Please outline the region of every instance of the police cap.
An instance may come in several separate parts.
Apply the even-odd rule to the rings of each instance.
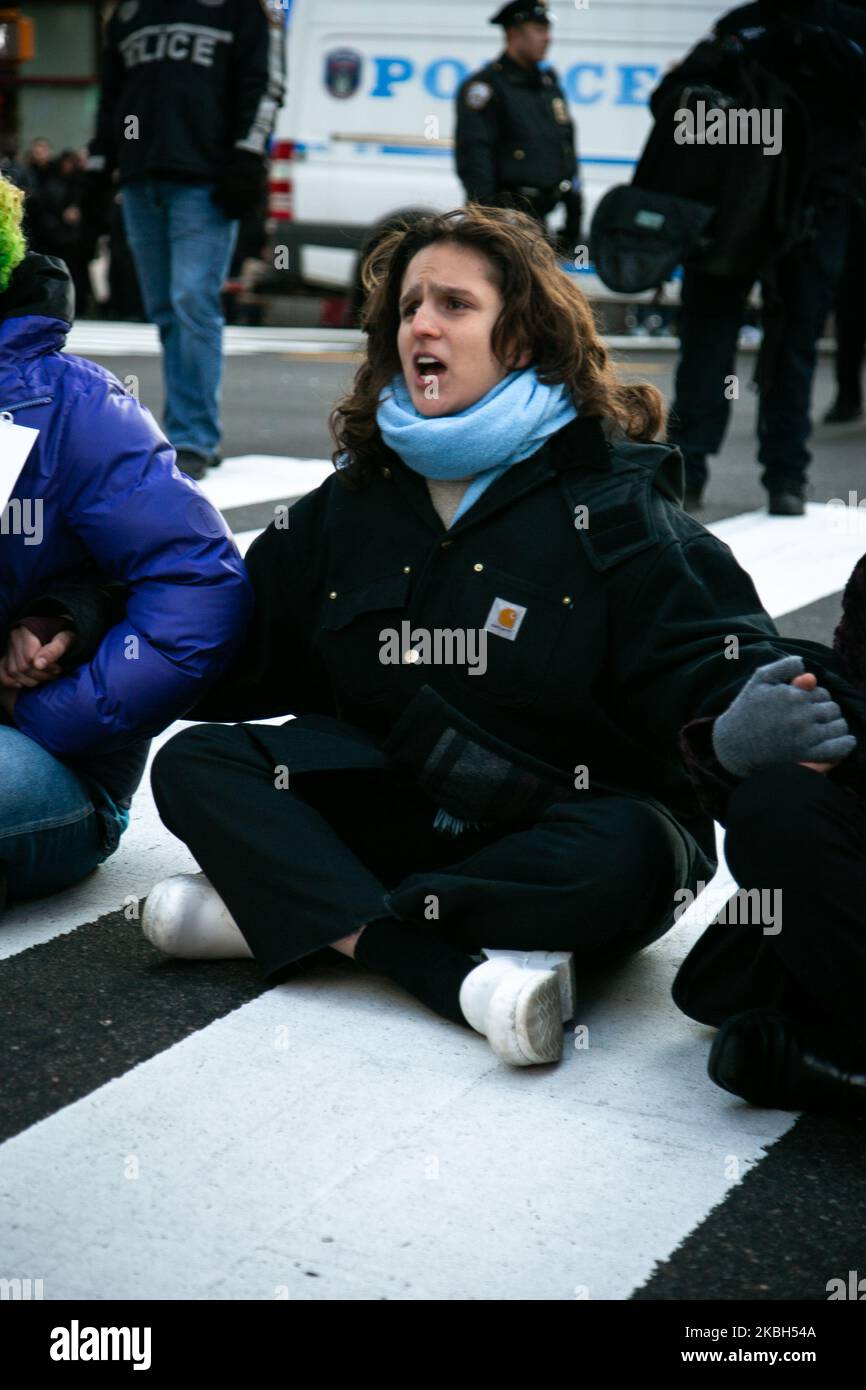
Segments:
[[[545,3],[530,3],[526,0],[509,0],[488,22],[506,27],[514,26],[527,22],[549,24],[553,22],[553,16]]]

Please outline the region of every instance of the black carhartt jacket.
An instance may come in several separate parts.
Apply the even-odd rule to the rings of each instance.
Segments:
[[[654,800],[696,837],[711,868],[715,861],[712,821],[700,806],[677,750],[679,730],[690,721],[723,712],[755,669],[795,651],[839,699],[854,733],[866,731],[863,697],[848,683],[838,654],[816,643],[782,639],[729,548],[681,510],[682,458],[670,445],[631,443],[591,418],[578,418],[552,438],[538,454],[513,466],[447,531],[434,509],[424,480],[382,444],[371,481],[354,491],[337,474],[293,506],[287,530],[273,523],[246,555],[258,606],[247,648],[231,676],[186,717],[248,721],[294,712],[295,771],[383,765],[383,755],[408,770],[447,812],[491,820],[530,817],[546,804],[614,789]],[[423,632],[487,629],[486,672],[473,674],[469,665],[382,661],[390,631],[400,633],[403,621],[411,625],[404,650],[423,649]]]
[[[455,142],[457,173],[466,190],[467,200],[495,206],[507,200],[504,196],[526,186],[561,198],[578,175],[575,133],[564,92],[553,69],[524,69],[505,53],[465,80],[458,91]]]

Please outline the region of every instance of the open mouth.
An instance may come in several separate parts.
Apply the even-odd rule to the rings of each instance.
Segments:
[[[434,355],[428,354],[416,354],[413,358],[414,371],[416,383],[420,386],[425,386],[431,377],[441,379],[447,369],[444,363]]]

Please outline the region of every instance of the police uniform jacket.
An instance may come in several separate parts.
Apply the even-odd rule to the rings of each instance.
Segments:
[[[564,93],[553,69],[525,69],[505,53],[470,77],[460,86],[457,99],[456,148],[457,171],[469,200],[495,206],[502,202],[504,193],[524,186],[552,193],[563,183],[570,187],[577,171],[575,132]]]
[[[233,149],[263,156],[284,94],[283,29],[277,12],[269,11],[264,0],[143,0],[120,0],[106,27],[96,136],[90,144],[89,171],[118,169],[120,181],[162,176],[204,182],[216,179]]]

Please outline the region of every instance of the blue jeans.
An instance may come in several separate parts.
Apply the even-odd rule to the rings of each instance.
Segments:
[[[113,853],[129,820],[129,812],[118,808],[103,789],[73,772],[25,734],[10,726],[0,725],[0,873],[5,877],[8,901],[42,897],[77,883]]]
[[[219,403],[222,372],[222,338],[223,322],[221,291],[231,260],[240,223],[228,219],[209,197],[213,184],[197,185],[151,178],[126,184],[122,191],[122,207],[127,237],[135,261],[146,313],[158,328],[162,345],[165,388],[164,431],[176,450],[187,449],[207,458],[213,454],[220,441]]]

